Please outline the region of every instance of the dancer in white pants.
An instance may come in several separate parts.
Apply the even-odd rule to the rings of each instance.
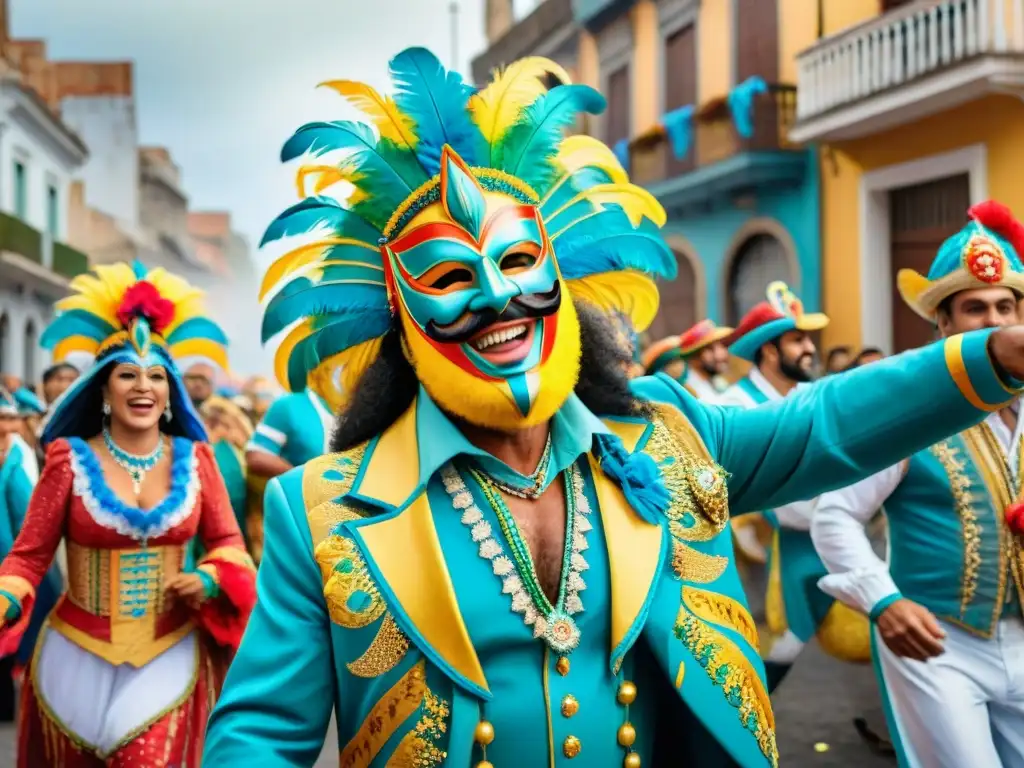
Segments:
[[[1024,623],[1021,612],[1024,572],[1020,507],[1022,426],[1018,419],[1019,404],[1006,391],[1004,406],[980,424],[853,486],[820,496],[812,525],[812,539],[830,574],[819,581],[822,590],[868,615],[873,623],[873,649],[893,741],[903,768],[1024,768]],[[970,209],[971,222],[942,245],[927,277],[905,269],[897,281],[904,300],[921,315],[934,321],[945,337],[981,328],[1020,323],[1018,304],[1024,293],[1024,269],[1018,256],[1024,249],[1024,229],[1000,204],[986,203]],[[889,522],[889,564],[874,553],[863,526],[883,506]],[[978,392],[979,399],[998,403],[994,392]],[[893,396],[927,396],[927,381],[919,393],[897,393]]]

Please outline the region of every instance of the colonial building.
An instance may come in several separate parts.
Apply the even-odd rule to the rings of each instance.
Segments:
[[[487,0],[488,50],[474,61],[474,76],[483,80],[488,70],[527,54],[546,55],[564,64],[578,81],[598,87],[608,99],[608,111],[583,127],[612,146],[637,183],[645,184],[662,202],[670,218],[664,234],[678,256],[679,278],[662,289],[662,309],[651,330],[652,335],[676,334],[705,315],[730,324],[763,297],[768,282],[782,278],[798,291],[810,311],[820,308],[819,174],[814,151],[789,144],[787,130],[795,118],[796,102],[794,48],[789,20],[795,0],[546,0],[513,26],[509,2]]]
[[[49,359],[36,343],[43,328],[51,318],[53,302],[67,294],[69,279],[88,269],[86,255],[69,246],[69,204],[73,177],[89,156],[84,142],[46,103],[28,83],[6,43],[0,51],[0,372],[16,375],[29,383],[35,383]]]
[[[1024,217],[1024,186],[1019,182],[1024,153],[1024,0],[918,0],[914,2],[846,0],[824,4],[820,40],[808,39],[799,51],[797,120],[791,139],[822,144],[824,305],[833,319],[826,339],[831,343],[873,345],[896,352],[932,339],[933,328],[904,307],[893,288],[895,275],[903,266],[925,272],[941,241],[964,225],[967,205],[991,197],[1007,203],[1019,217]],[[817,0],[807,0],[803,13],[815,19]]]

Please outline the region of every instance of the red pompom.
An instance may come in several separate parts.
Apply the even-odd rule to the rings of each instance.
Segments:
[[[136,283],[127,290],[117,311],[118,319],[126,329],[134,318],[143,317],[147,320],[152,331],[159,334],[171,323],[174,317],[174,304],[169,300],[161,297],[157,289],[152,283],[143,280]]]
[[[968,211],[969,217],[988,229],[1003,237],[1013,248],[1019,259],[1024,259],[1024,226],[1014,216],[1007,206],[994,200],[990,200],[973,206]]]
[[[1015,502],[1007,507],[1005,514],[1006,523],[1008,527],[1013,534],[1020,536],[1024,535],[1024,502]]]

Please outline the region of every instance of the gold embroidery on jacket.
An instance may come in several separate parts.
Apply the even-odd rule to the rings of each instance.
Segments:
[[[684,605],[698,618],[726,627],[737,632],[754,650],[759,647],[758,633],[751,615],[741,603],[727,596],[709,591],[686,586],[681,589]]]
[[[358,677],[367,678],[377,677],[390,671],[401,661],[408,649],[409,645],[408,640],[398,627],[391,615],[387,613],[369,648],[360,657],[346,665],[350,673]]]
[[[961,616],[965,613],[975,595],[978,584],[978,573],[981,565],[980,548],[980,529],[972,503],[971,482],[965,471],[966,463],[959,454],[959,450],[949,442],[943,441],[933,446],[931,450],[942,465],[948,477],[956,511],[960,519],[963,539],[964,559],[961,583]]]
[[[677,538],[673,538],[673,554],[672,567],[677,577],[682,580],[697,583],[709,583],[720,577],[728,566],[728,557],[713,555],[700,552],[685,544]]]
[[[759,748],[772,766],[777,766],[778,760],[774,718],[769,697],[757,672],[739,647],[724,635],[701,621],[683,605],[678,614],[675,627],[675,634],[695,658],[708,676],[713,684],[721,688],[728,703],[736,709],[743,727],[756,738]]]
[[[414,728],[403,737],[387,764],[391,768],[434,768],[442,764],[447,757],[447,753],[438,746],[447,731],[450,708],[447,702],[428,689],[425,693],[421,717]]]
[[[386,606],[354,541],[342,535],[332,535],[317,545],[314,556],[321,569],[325,583],[324,593],[331,620],[345,628],[354,629],[365,627],[377,620],[384,614]]]
[[[387,741],[409,717],[419,709],[426,692],[425,662],[420,661],[407,672],[373,707],[354,736],[342,750],[339,761],[340,768],[365,768],[371,764]]]

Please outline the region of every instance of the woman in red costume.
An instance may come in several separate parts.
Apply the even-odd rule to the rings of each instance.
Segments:
[[[24,684],[19,724],[17,765],[21,768],[178,767],[200,765],[206,720],[216,699],[229,656],[237,646],[255,599],[254,571],[198,414],[193,409],[173,360],[195,355],[223,361],[226,340],[217,325],[201,315],[201,293],[163,270],[121,264],[102,267],[72,282],[73,294],[58,304],[59,314],[42,338],[59,361],[72,352],[87,351],[96,357],[93,366],[56,403],[42,432],[47,457],[21,532],[0,571],[0,657],[15,650],[29,620],[36,591],[63,538],[67,547],[68,587],[41,632]],[[197,535],[207,553],[194,573],[183,572],[187,544]]]

